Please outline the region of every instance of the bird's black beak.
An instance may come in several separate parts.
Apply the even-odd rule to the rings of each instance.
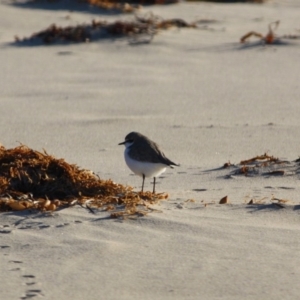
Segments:
[[[119,145],[123,145],[127,142],[125,141],[118,144]]]

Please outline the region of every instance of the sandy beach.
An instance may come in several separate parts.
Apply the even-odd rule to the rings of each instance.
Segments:
[[[197,22],[197,28],[172,28],[160,31],[150,43],[131,44],[127,38],[107,38],[87,43],[63,43],[51,45],[28,45],[14,43],[16,37],[25,38],[54,24],[61,26],[74,26],[95,20],[133,20],[133,14],[112,14],[82,5],[62,5],[58,3],[26,4],[6,1],[0,3],[0,63],[1,67],[0,94],[1,113],[0,124],[0,144],[12,149],[21,143],[40,151],[44,149],[52,155],[94,172],[101,178],[132,186],[139,192],[143,179],[132,174],[124,162],[124,147],[118,145],[130,131],[138,131],[157,142],[170,159],[181,164],[178,168],[167,170],[157,181],[157,192],[169,193],[169,199],[153,206],[154,212],[134,220],[111,219],[107,211],[95,210],[95,215],[79,206],[56,211],[50,214],[28,211],[0,213],[0,298],[4,300],[19,299],[185,299],[222,300],[299,299],[300,261],[299,223],[300,219],[299,178],[299,159],[300,69],[299,55],[300,41],[299,0],[269,0],[265,4],[185,2],[172,5],[143,7],[142,14],[151,13],[164,19],[180,18],[188,22]],[[264,154],[278,158],[282,163],[253,169],[244,174],[240,162]],[[252,37],[242,45],[239,39],[251,30],[267,36],[269,23],[280,20],[275,32],[276,43],[267,45],[258,37]],[[152,191],[152,180],[145,181],[145,189]],[[228,195],[229,203],[219,204],[220,199]],[[230,161],[231,167],[222,168]]]

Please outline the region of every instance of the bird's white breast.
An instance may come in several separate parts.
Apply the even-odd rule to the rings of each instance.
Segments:
[[[131,170],[133,172],[137,175],[141,176],[145,175],[145,177],[156,177],[162,174],[166,169],[166,165],[159,163],[142,162],[133,159],[128,155],[129,147],[126,147],[124,153],[125,160],[127,165]]]

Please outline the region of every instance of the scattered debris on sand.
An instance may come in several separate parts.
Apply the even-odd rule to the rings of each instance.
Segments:
[[[226,175],[225,177],[230,177],[236,175],[253,176],[257,175],[272,176],[281,176],[285,175],[290,172],[293,167],[296,168],[288,161],[279,159],[266,153],[262,154],[249,159],[243,160],[238,164],[233,164],[229,162],[225,163],[222,168],[225,169],[230,169],[231,171],[230,175]]]
[[[260,206],[265,208],[269,207],[270,208],[278,208],[280,209],[290,207],[292,203],[292,201],[287,199],[282,199],[272,196],[270,200],[268,197],[261,198],[263,199],[257,199],[253,198],[246,204],[249,205],[255,205],[258,207]]]
[[[284,175],[285,171],[277,169],[272,169],[272,167],[277,167],[280,165],[287,164],[288,162],[267,154],[266,152],[265,154],[256,156],[250,159],[244,160],[240,162],[240,166],[235,172],[235,174],[241,174],[246,176],[257,173],[260,173],[260,170],[262,170],[262,174],[265,175]]]

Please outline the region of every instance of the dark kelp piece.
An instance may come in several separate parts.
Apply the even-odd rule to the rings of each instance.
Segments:
[[[101,39],[108,38],[126,37],[131,39],[131,42],[138,42],[139,37],[146,37],[148,38],[144,41],[151,42],[154,36],[161,30],[166,30],[172,27],[179,28],[197,28],[197,22],[189,23],[181,19],[176,18],[165,20],[158,16],[153,15],[151,12],[142,16],[136,15],[134,20],[130,21],[118,20],[110,23],[105,21],[99,21],[93,20],[91,23],[74,26],[61,27],[54,24],[50,26],[46,29],[33,34],[28,38],[24,38],[22,39],[16,36],[14,41],[18,44],[25,44],[34,42],[48,44],[72,42],[74,43],[89,42]]]

